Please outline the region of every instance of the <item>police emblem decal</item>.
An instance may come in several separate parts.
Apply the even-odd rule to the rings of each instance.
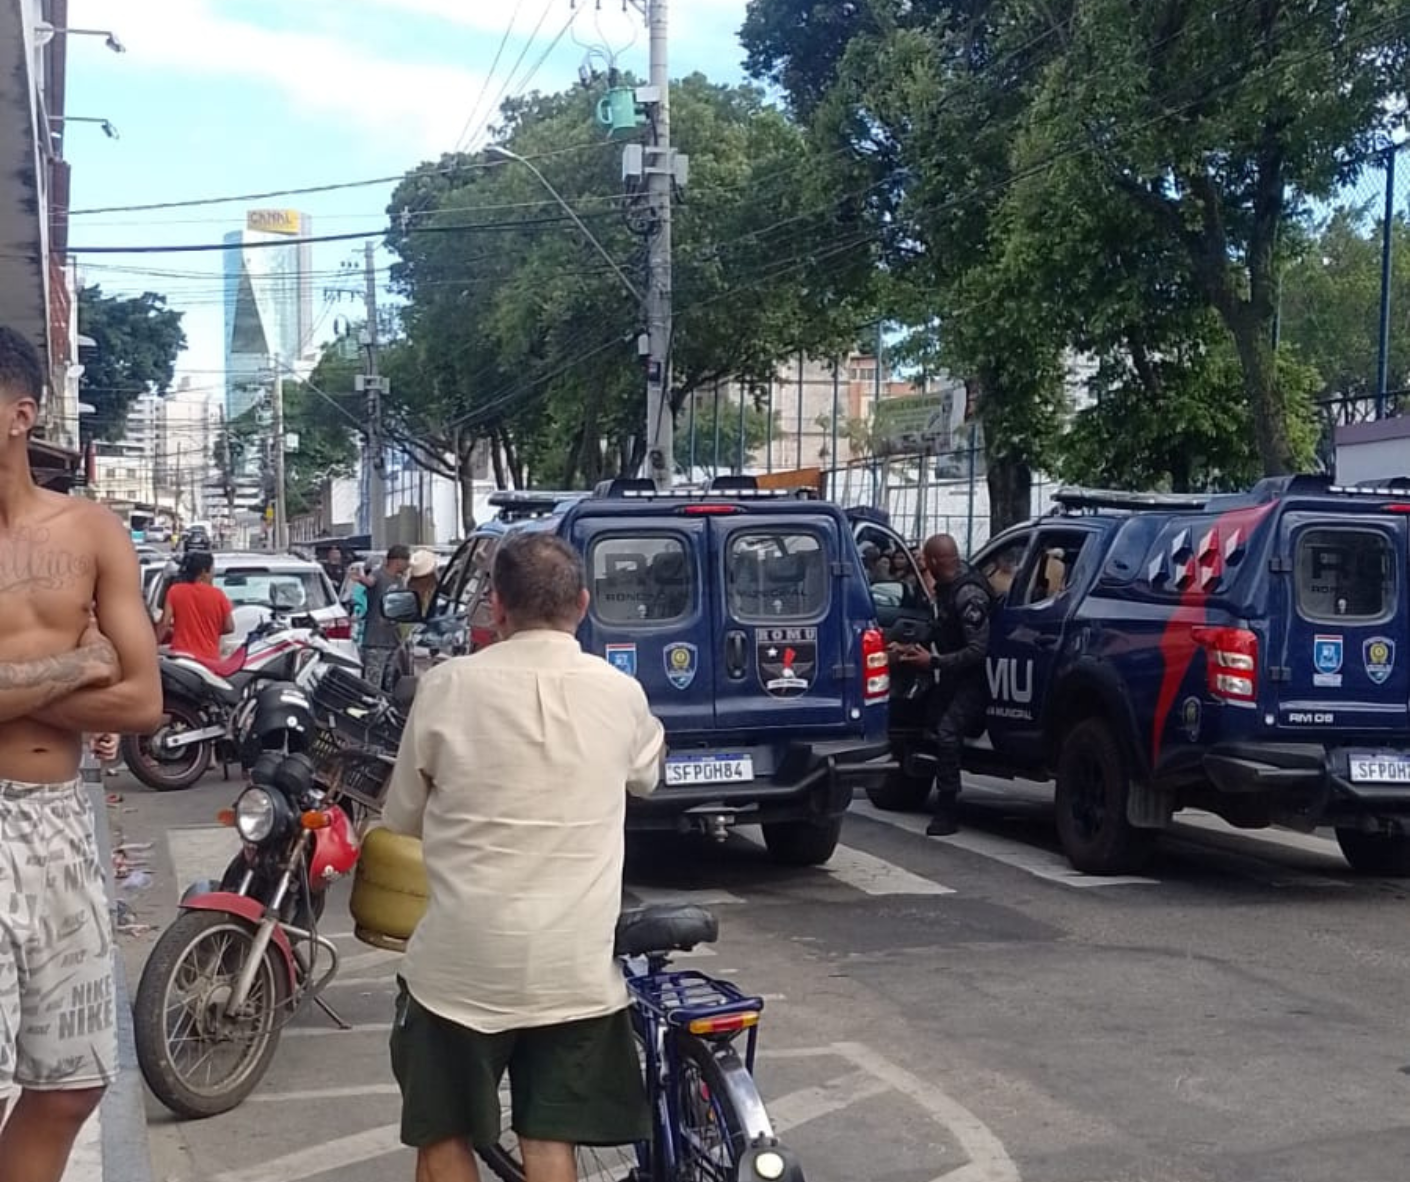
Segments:
[[[1314,685],[1321,687],[1340,687],[1342,683],[1342,668],[1344,656],[1344,638],[1338,634],[1316,634],[1314,638]]]
[[[1383,636],[1375,636],[1363,641],[1363,662],[1368,678],[1376,685],[1384,684],[1390,677],[1394,667],[1396,646],[1394,640]]]
[[[628,676],[635,677],[637,670],[637,649],[635,643],[618,643],[605,645],[605,658],[612,666]]]
[[[698,667],[698,649],[693,643],[677,642],[669,645],[664,649],[663,660],[668,681],[676,690],[685,690],[693,683]]]
[[[1202,705],[1199,697],[1191,696],[1183,701],[1181,716],[1183,728],[1188,741],[1192,743],[1197,742],[1200,731],[1202,715]]]
[[[799,696],[811,689],[817,670],[817,627],[794,628],[763,628],[756,631],[756,653],[759,680],[766,692],[775,697],[788,698]]]

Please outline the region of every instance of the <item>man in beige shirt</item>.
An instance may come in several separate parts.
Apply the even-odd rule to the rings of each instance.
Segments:
[[[499,1082],[508,1068],[514,1121],[529,1182],[574,1182],[574,1146],[625,1144],[648,1136],[647,1113],[623,979],[612,953],[623,875],[626,792],[649,794],[659,782],[665,738],[638,682],[580,649],[574,636],[589,603],[582,563],[571,547],[547,533],[510,534],[498,548],[492,572],[494,619],[503,643],[440,665],[422,678],[382,812],[387,828],[421,838],[431,900],[407,950],[391,1040],[392,1065],[403,1095],[401,1139],[419,1150],[416,1182],[479,1182],[471,1145],[492,1145],[500,1135]]]

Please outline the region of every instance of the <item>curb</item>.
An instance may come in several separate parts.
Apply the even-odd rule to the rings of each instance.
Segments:
[[[112,944],[119,1074],[104,1096],[100,1108],[101,1132],[102,1182],[154,1182],[148,1141],[143,1086],[136,1060],[131,1005],[123,960],[114,932]],[[105,783],[88,784],[99,856],[102,860],[110,911],[115,911],[119,895],[114,875]]]

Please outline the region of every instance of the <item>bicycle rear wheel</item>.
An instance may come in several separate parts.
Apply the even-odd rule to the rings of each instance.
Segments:
[[[741,1158],[754,1136],[770,1131],[761,1099],[745,1066],[731,1045],[716,1046],[694,1036],[676,1034],[675,1042],[677,1069],[673,1082],[672,1110],[676,1113],[676,1173],[669,1179],[653,1170],[650,1162],[639,1157],[636,1147],[577,1148],[578,1178],[584,1182],[733,1182]],[[498,1145],[477,1150],[491,1171],[503,1182],[524,1182],[525,1176],[517,1139],[508,1126],[509,1098],[507,1091],[500,1093],[506,1126]]]

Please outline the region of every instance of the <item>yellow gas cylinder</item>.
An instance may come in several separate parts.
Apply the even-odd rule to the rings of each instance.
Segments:
[[[421,843],[418,839],[379,828],[373,828],[364,835],[350,902],[355,934],[359,940],[375,947],[402,952],[409,938],[426,910],[429,894]]]

